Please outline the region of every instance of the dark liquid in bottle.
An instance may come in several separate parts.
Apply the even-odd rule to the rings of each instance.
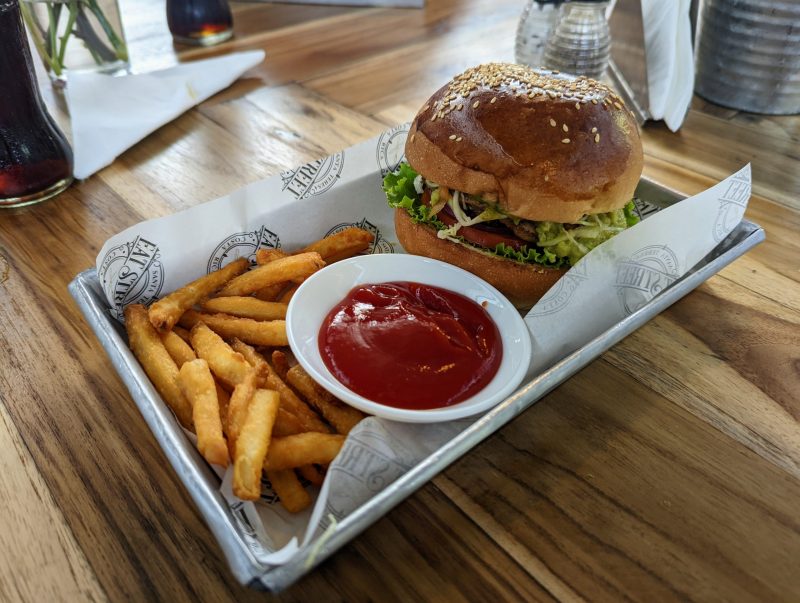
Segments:
[[[48,113],[40,96],[32,67],[31,57],[21,18],[18,2],[0,2],[0,110],[0,206],[22,205],[47,198],[61,191],[70,183],[72,176],[72,152],[64,136]]]
[[[202,45],[210,45],[218,43],[230,38],[232,34],[232,15],[227,0],[167,0],[167,16],[169,28],[175,40],[182,43]]]

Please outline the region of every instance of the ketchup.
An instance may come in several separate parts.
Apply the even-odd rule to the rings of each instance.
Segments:
[[[498,329],[484,308],[464,296],[438,287],[411,282],[390,282],[358,286],[333,308],[322,323],[318,340],[319,349],[326,366],[342,384],[369,400],[389,406],[407,409],[431,409],[453,405],[470,397],[485,387],[497,373],[502,357],[502,347]]]

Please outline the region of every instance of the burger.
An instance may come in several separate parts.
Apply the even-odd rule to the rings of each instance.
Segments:
[[[495,286],[520,308],[532,306],[568,269],[595,247],[638,221],[632,198],[642,170],[643,158],[638,128],[632,114],[610,88],[592,79],[533,69],[521,65],[495,63],[471,68],[450,81],[428,100],[413,120],[405,145],[405,162],[385,177],[383,185],[390,206],[395,208],[395,224],[398,240],[407,252],[442,260],[468,270]]]

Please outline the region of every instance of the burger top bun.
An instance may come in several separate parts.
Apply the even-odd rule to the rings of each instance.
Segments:
[[[632,197],[642,171],[643,157],[638,127],[632,114],[610,88],[594,80],[516,65],[496,63],[482,65],[467,70],[435,93],[414,118],[406,143],[406,157],[411,166],[429,180],[453,189],[495,201],[507,213],[525,219],[539,221],[574,222],[585,214],[607,212],[624,206]]]

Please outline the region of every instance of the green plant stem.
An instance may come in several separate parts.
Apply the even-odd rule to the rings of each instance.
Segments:
[[[38,22],[29,11],[31,10],[29,3],[21,3],[21,10],[23,19],[31,32],[31,38],[39,54],[49,70],[54,71],[53,62],[43,42],[46,38],[46,32],[40,26]]]
[[[78,12],[80,9],[78,1],[72,1],[69,5],[69,15],[67,24],[63,35],[61,38],[61,44],[58,56],[57,62],[63,66],[64,62],[67,44],[76,20]]]
[[[127,61],[128,57],[127,48],[125,44],[114,30],[112,26],[108,21],[103,12],[95,0],[86,0],[87,4],[97,19],[106,34],[108,39],[114,48],[117,56],[120,60]]]
[[[56,39],[58,22],[53,4],[48,2],[47,7],[49,22],[47,44],[47,54],[53,61],[53,70],[57,77],[61,75],[63,66],[57,61],[56,50]]]

